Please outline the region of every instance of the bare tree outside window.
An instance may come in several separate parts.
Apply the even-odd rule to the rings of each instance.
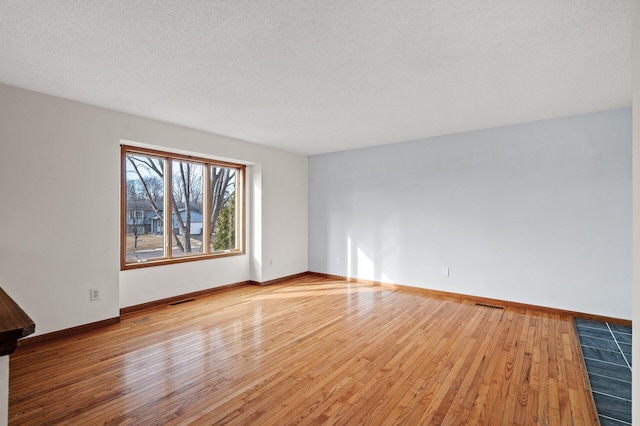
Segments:
[[[162,212],[163,206],[162,201],[163,183],[162,176],[163,160],[155,157],[130,154],[126,156],[126,209],[129,214],[127,218],[126,253],[126,260],[132,262],[140,262],[156,258],[164,257],[163,248],[162,225],[163,219]],[[135,211],[142,211],[142,218],[136,218]]]

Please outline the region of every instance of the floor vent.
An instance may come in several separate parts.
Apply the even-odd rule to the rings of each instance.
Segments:
[[[489,305],[491,304],[477,303],[476,301],[475,305],[478,306],[490,308],[495,309],[504,309],[504,307],[503,306]]]
[[[170,304],[170,306],[174,306],[190,302],[194,301],[196,299],[185,299],[187,300],[178,301]]]

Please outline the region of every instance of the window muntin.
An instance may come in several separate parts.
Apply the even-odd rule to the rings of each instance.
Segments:
[[[244,233],[243,182],[245,169],[242,165],[122,145],[122,207],[121,267],[125,269],[238,254],[244,254]]]

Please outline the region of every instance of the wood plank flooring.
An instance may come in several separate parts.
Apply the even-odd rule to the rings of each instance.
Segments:
[[[310,276],[267,287],[246,286],[227,290],[186,303],[133,313],[123,317],[121,323],[79,335],[19,348],[10,360],[10,425],[141,425],[232,424],[236,425],[335,424],[408,425],[599,424],[580,355],[576,334],[570,317],[513,308],[497,309],[445,297],[430,297],[419,291],[371,286]]]

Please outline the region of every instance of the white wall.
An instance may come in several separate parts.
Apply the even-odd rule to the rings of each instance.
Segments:
[[[631,309],[631,110],[623,109],[591,114],[309,157],[309,268],[314,271],[519,302],[629,319]],[[450,267],[450,276],[442,276],[442,267]]]
[[[635,366],[640,365],[640,316],[640,1],[634,1],[633,56],[633,183],[633,301],[633,321],[636,325],[633,330],[632,361]],[[640,369],[636,368],[632,373],[632,416],[633,424],[640,424]]]
[[[0,284],[36,322],[37,335],[119,316],[119,308],[250,279],[263,281],[307,271],[307,157],[272,150],[261,146],[11,87],[0,84],[0,197],[3,213],[0,223]],[[252,193],[255,182],[250,179],[249,196],[251,206],[259,205],[261,211],[257,218],[251,210],[246,213],[250,234],[260,241],[259,250],[254,250],[252,238],[247,240],[248,255],[119,272],[119,214],[120,140],[129,140],[171,150],[239,161],[250,164],[249,171],[258,170],[260,194]],[[98,287],[102,292],[102,301],[89,302],[89,289]],[[273,259],[273,266],[268,267],[263,259]]]

